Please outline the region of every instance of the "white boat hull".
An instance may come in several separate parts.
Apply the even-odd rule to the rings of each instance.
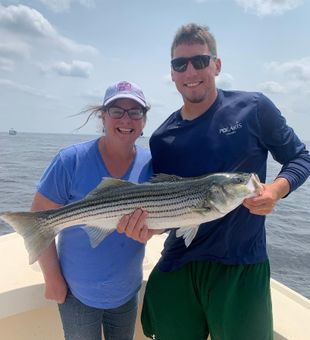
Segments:
[[[0,248],[2,256],[0,263],[1,269],[0,292],[0,329],[1,339],[12,340],[59,340],[64,339],[60,320],[56,304],[44,299],[44,282],[38,264],[28,266],[28,256],[23,244],[22,238],[14,233],[0,237]],[[309,340],[310,328],[310,300],[304,297],[273,279],[271,283],[274,320],[274,330],[275,340]],[[150,272],[157,261],[162,247],[163,238],[155,237],[148,243],[144,265],[144,281],[140,295],[142,300],[145,284]],[[135,339],[140,340],[148,339],[143,335],[138,316]]]

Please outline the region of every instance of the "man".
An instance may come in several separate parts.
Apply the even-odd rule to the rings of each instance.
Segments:
[[[309,153],[271,101],[260,93],[235,91],[224,91],[216,88],[215,77],[221,72],[221,60],[217,57],[216,42],[207,27],[191,24],[179,28],[171,47],[171,76],[184,101],[182,108],[173,113],[154,133],[150,140],[154,171],[186,177],[198,176],[218,172],[255,172],[265,182],[268,150],[283,167],[273,183],[263,184],[263,189],[257,197],[245,200],[244,204],[222,218],[202,225],[189,247],[185,247],[183,239],[176,237],[175,231],[171,231],[165,243],[161,258],[151,274],[146,288],[142,316],[143,329],[147,337],[163,340],[204,340],[210,333],[212,340],[273,340],[271,296],[270,298],[270,269],[266,250],[265,227],[265,215],[271,212],[276,202],[294,190],[306,180],[310,172],[310,158]],[[137,240],[144,242],[155,233],[144,225],[147,212],[136,211],[132,216],[125,216],[120,222],[118,230]]]

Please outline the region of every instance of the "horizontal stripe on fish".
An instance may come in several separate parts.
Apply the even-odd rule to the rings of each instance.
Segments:
[[[82,224],[89,237],[92,246],[96,247],[106,237],[115,230],[118,222],[123,215],[130,214],[139,207],[149,213],[145,223],[152,229],[179,228],[175,236],[184,238],[185,245],[189,246],[196,234],[200,224],[222,217],[240,205],[245,198],[254,196],[261,186],[256,174],[240,173],[219,173],[206,176],[201,176],[197,178],[180,178],[176,176],[164,175],[159,175],[152,183],[136,184],[114,179],[106,179],[94,190],[82,200],[62,207],[58,209],[48,210],[41,212],[30,212],[4,213],[0,214],[0,218],[12,226],[24,239],[26,247],[29,253],[29,262],[33,263],[38,257],[50,244],[59,232],[69,227]]]

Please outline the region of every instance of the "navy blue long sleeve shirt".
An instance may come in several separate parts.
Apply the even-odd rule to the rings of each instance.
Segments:
[[[159,173],[175,174],[184,177],[198,176],[218,172],[253,172],[257,173],[261,181],[265,183],[268,151],[275,160],[283,165],[278,177],[283,177],[287,179],[290,185],[290,192],[300,186],[308,177],[310,173],[310,156],[305,146],[297,136],[273,103],[261,93],[218,90],[217,99],[207,111],[195,119],[190,121],[182,119],[180,110],[175,112],[155,131],[150,140],[150,146],[152,155],[154,172]],[[161,270],[169,271],[195,260],[205,260],[214,261],[226,264],[247,264],[263,262],[267,259],[265,224],[265,217],[251,214],[244,206],[240,206],[229,214],[217,220],[201,225],[195,238],[187,249],[184,244],[184,239],[175,237],[175,230],[171,231],[166,241],[159,264]]]

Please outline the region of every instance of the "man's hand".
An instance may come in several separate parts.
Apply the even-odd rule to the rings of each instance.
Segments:
[[[137,209],[131,214],[124,215],[119,222],[117,226],[117,231],[120,233],[125,233],[129,237],[137,241],[142,243],[146,243],[154,234],[160,234],[164,231],[162,230],[147,229],[146,220],[148,213],[140,209]]]
[[[277,178],[273,183],[269,184],[262,184],[263,187],[256,197],[250,198],[244,200],[243,204],[252,214],[261,215],[266,215],[271,213],[278,200],[279,200],[283,197],[289,193],[290,187],[289,183],[286,179],[282,178]]]

